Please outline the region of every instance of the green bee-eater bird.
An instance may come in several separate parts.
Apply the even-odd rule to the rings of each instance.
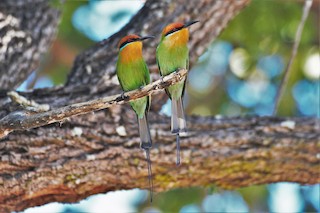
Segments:
[[[162,34],[161,40],[157,48],[156,53],[156,57],[161,76],[164,76],[176,71],[180,68],[188,69],[189,63],[189,51],[188,47],[189,33],[188,27],[198,22],[199,21],[191,21],[184,24],[180,22],[176,22],[168,25],[163,29]],[[185,85],[185,81],[171,86],[166,89],[166,93],[167,93],[171,100],[171,132],[177,135],[177,142],[177,165],[181,164],[180,163],[180,149],[179,134],[186,131],[186,123],[185,119],[183,106],[182,102],[182,98],[184,91]]]
[[[149,70],[143,58],[142,51],[142,41],[149,38],[154,38],[151,36],[141,37],[137,35],[129,35],[122,38],[119,43],[119,52],[118,59],[116,67],[116,72],[119,81],[122,88],[125,92],[137,89],[142,87],[150,83],[150,77]],[[140,147],[141,149],[145,150],[148,164],[149,183],[150,189],[150,197],[152,203],[152,195],[153,189],[152,174],[150,156],[149,152],[152,146],[152,142],[147,119],[147,114],[149,107],[151,101],[149,96],[134,100],[130,101],[130,105],[135,112],[137,116],[139,128],[140,140],[141,138]]]

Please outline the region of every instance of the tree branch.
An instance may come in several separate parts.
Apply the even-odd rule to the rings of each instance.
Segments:
[[[76,202],[90,195],[100,193],[122,189],[142,188],[148,188],[147,179],[147,168],[143,152],[139,148],[139,138],[135,116],[132,110],[128,110],[121,115],[125,119],[117,125],[110,119],[112,115],[101,112],[74,117],[53,131],[53,125],[11,134],[6,139],[1,141],[0,182],[0,211],[20,211],[27,207],[33,206],[55,201],[66,202]],[[303,184],[314,184],[320,182],[320,149],[318,120],[310,118],[288,118],[260,117],[236,118],[188,117],[189,136],[181,140],[181,146],[182,166],[177,168],[175,164],[175,138],[170,132],[170,118],[156,113],[150,113],[149,118],[152,137],[155,145],[151,150],[151,159],[153,163],[154,183],[157,192],[179,187],[204,186],[212,184],[225,188],[235,188],[258,184],[270,183],[283,181],[296,182]]]
[[[116,95],[110,96],[89,101],[70,105],[50,110],[51,111],[39,112],[38,113],[27,111],[16,111],[9,114],[0,120],[0,139],[8,134],[13,131],[18,130],[25,130],[42,126],[62,121],[69,118],[73,116],[80,115],[99,110],[108,108],[112,106],[122,104],[146,96],[151,95],[164,89],[180,81],[184,80],[187,74],[187,70],[182,69],[177,72],[175,72],[167,76],[165,76],[161,79],[151,83],[140,89],[135,90]],[[8,94],[14,95],[12,96],[16,98],[12,100],[19,100],[18,104],[21,104],[21,98],[23,103],[33,103],[21,97],[17,98],[17,94],[12,92]]]
[[[306,19],[307,19],[313,0],[305,0],[304,9],[303,7],[303,12],[298,28],[297,27],[294,43],[289,61],[284,72],[284,74],[279,85],[279,88],[276,95],[274,108],[273,109],[273,114],[274,116],[277,112],[279,108],[282,96],[284,95],[284,90],[287,84],[288,79],[289,77],[289,73],[294,60],[300,43],[301,37]]]

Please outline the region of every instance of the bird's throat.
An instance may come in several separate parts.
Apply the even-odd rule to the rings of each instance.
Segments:
[[[171,34],[167,36],[164,40],[165,45],[170,48],[175,48],[180,46],[184,46],[187,45],[189,38],[189,34],[188,29],[184,28],[184,29],[178,31]]]
[[[137,60],[138,60],[142,59],[143,55],[142,54],[142,42],[134,42],[128,44],[121,49],[119,56],[120,56],[119,59],[121,62],[121,63],[125,63],[125,64],[133,62]]]

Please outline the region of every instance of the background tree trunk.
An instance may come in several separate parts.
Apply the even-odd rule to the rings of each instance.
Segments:
[[[9,0],[2,0],[0,3],[0,71],[0,89],[13,89],[18,87],[28,76],[33,71],[37,69],[41,57],[48,49],[56,34],[58,25],[60,12],[56,9],[49,6],[47,0],[17,0],[13,1]]]
[[[74,202],[93,194],[120,189],[146,188],[146,163],[139,147],[138,131],[135,116],[127,105],[114,107],[110,109],[72,118],[62,122],[24,131],[14,132],[0,140],[0,211],[18,211],[33,206],[55,201]],[[307,184],[319,183],[319,133],[316,119],[306,118],[215,118],[189,117],[190,136],[182,140],[182,167],[176,168],[174,159],[175,141],[170,133],[169,118],[158,113],[168,97],[163,93],[153,97],[150,115],[151,131],[155,144],[151,152],[154,171],[154,181],[156,190],[161,191],[177,187],[215,184],[223,187],[230,188],[282,181],[292,181]],[[23,96],[40,104],[48,104],[51,109],[118,93],[120,88],[115,77],[116,45],[120,37],[129,33],[150,34],[158,37],[145,45],[144,53],[153,74],[154,80],[158,78],[155,60],[155,48],[159,40],[160,31],[166,23],[178,20],[201,20],[200,24],[191,27],[190,54],[190,64],[194,64],[210,43],[236,14],[248,4],[249,0],[228,1],[212,0],[208,1],[204,0],[193,1],[183,0],[159,1],[149,0],[124,28],[108,39],[85,51],[77,57],[67,82],[64,86],[35,90],[28,92],[19,92]],[[0,119],[10,114],[18,116],[22,113],[38,113],[28,111],[8,97],[7,92],[20,84],[35,67],[43,50],[43,42],[48,46],[55,32],[60,12],[51,8],[46,1],[34,1],[39,7],[40,20],[34,21],[38,13],[24,1],[7,1],[0,2],[0,23],[7,22],[9,15],[21,21],[9,23],[8,27],[0,30],[3,36],[11,28],[19,32],[18,40],[12,37],[4,50],[11,53],[14,60],[5,61],[1,51],[0,70]],[[12,48],[22,41],[24,49]],[[40,33],[40,37],[34,36],[40,29],[47,33]],[[25,55],[29,48],[33,55]],[[40,24],[36,27],[31,23]],[[14,52],[7,51],[11,48]]]

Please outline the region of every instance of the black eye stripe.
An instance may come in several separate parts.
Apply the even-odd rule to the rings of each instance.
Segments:
[[[139,40],[139,38],[133,38],[129,39],[121,44],[119,48],[120,49],[129,43]]]
[[[181,30],[183,27],[182,25],[182,27],[174,28],[165,34],[165,36],[166,36],[177,31]]]

